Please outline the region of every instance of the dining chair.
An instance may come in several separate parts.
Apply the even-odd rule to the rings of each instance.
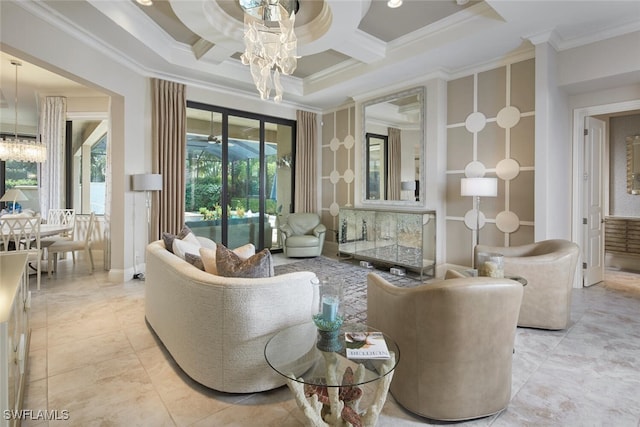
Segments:
[[[75,252],[83,250],[91,272],[94,270],[94,263],[91,248],[91,241],[95,219],[95,215],[92,211],[89,216],[77,216],[75,219],[75,226],[79,228],[84,226],[83,222],[87,223],[84,235],[81,239],[59,240],[53,243],[47,248],[48,254],[48,276],[52,277],[52,272],[57,270],[58,254],[70,252],[73,254],[73,262],[75,265]],[[81,233],[74,233],[76,235]]]
[[[47,248],[57,241],[64,240],[73,240],[75,228],[75,209],[60,209],[56,208],[54,209],[49,209],[46,223],[52,225],[70,226],[70,230],[62,234],[54,236],[45,237],[41,239],[41,243],[43,250],[43,256],[48,253]]]
[[[37,289],[40,290],[41,278],[41,248],[40,229],[41,217],[39,215],[32,217],[14,217],[8,218],[4,217],[0,219],[0,235],[2,239],[0,247],[0,251],[19,250],[26,250],[30,252],[28,265],[33,262],[36,262],[37,285]]]

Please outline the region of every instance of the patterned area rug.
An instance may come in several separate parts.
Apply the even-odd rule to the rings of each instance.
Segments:
[[[276,275],[299,271],[313,271],[320,280],[342,280],[344,288],[345,320],[351,322],[366,323],[367,273],[375,272],[397,287],[413,287],[421,284],[419,277],[405,276],[396,276],[384,270],[372,269],[360,267],[357,261],[347,260],[335,260],[322,256],[307,259],[287,264],[276,266],[275,271]]]

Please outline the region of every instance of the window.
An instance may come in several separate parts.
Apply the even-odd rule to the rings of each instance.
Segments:
[[[252,242],[258,249],[267,248],[276,249],[280,247],[277,231],[280,213],[290,211],[292,196],[292,163],[295,133],[295,122],[287,120],[219,108],[190,102],[187,109],[187,156],[186,160],[185,217],[187,224],[195,233],[234,248]]]
[[[96,215],[103,215],[105,211],[106,189],[107,147],[108,142],[107,125],[107,120],[75,120],[68,123],[67,132],[67,151],[71,155],[67,157],[71,164],[71,168],[67,168],[67,183],[71,183],[67,187],[67,204],[69,208],[74,208],[78,214],[88,214],[93,211]]]
[[[31,209],[37,212],[40,211],[38,196],[38,174],[39,164],[32,162],[22,162],[9,160],[11,161],[0,161],[0,196],[4,194],[7,190],[14,188],[20,189],[30,200],[20,202],[16,202],[16,209]],[[3,208],[12,208],[14,203],[4,203]],[[6,137],[13,138],[14,134],[2,134],[2,138]],[[35,139],[32,137],[26,137],[20,134],[19,139]]]

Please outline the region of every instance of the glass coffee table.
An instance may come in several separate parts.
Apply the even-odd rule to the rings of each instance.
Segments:
[[[265,349],[265,357],[268,364],[277,372],[285,377],[298,405],[312,425],[345,425],[346,421],[354,425],[373,426],[376,422],[386,399],[393,372],[399,360],[399,349],[395,342],[389,337],[381,333],[389,353],[389,357],[379,359],[346,357],[345,333],[381,332],[366,325],[350,323],[343,324],[339,335],[342,346],[341,350],[334,352],[321,351],[316,347],[318,331],[314,323],[310,322],[286,328],[275,334],[267,343]]]

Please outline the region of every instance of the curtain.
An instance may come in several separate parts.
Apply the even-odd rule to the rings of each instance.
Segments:
[[[47,160],[41,165],[39,194],[41,217],[47,218],[49,209],[56,209],[65,208],[65,150],[67,101],[65,97],[45,97],[41,104],[40,129],[40,134],[47,150]]]
[[[163,190],[151,192],[152,201],[151,206],[151,241],[156,240],[160,237],[161,232],[178,233],[184,225],[185,193],[186,123],[186,108],[185,85],[158,79],[152,79],[153,86],[152,113],[153,145],[153,173],[162,174]]]
[[[388,189],[387,200],[401,200],[401,129],[388,127]]]
[[[317,158],[316,154],[317,136],[316,113],[298,110],[296,113],[297,122],[296,143],[295,176],[294,212],[317,212],[316,192],[317,188]]]

